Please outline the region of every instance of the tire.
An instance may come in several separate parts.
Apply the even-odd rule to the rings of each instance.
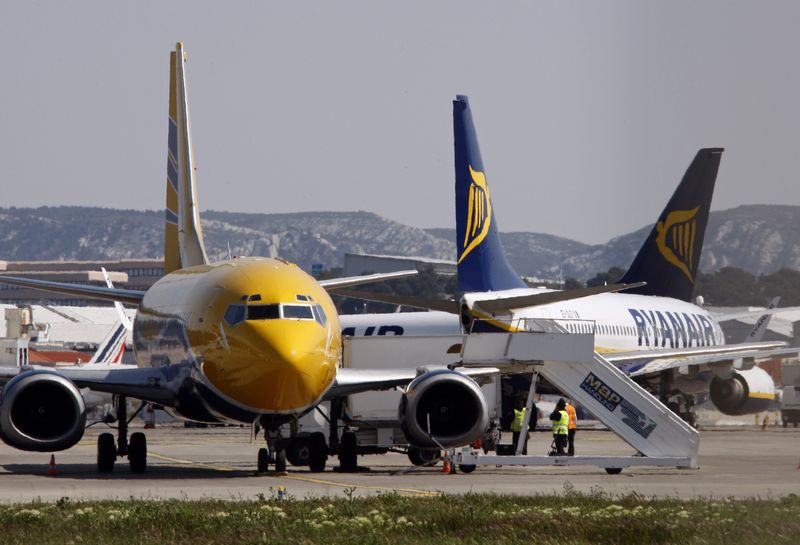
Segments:
[[[286,472],[287,462],[287,457],[285,448],[281,448],[276,450],[275,463],[275,471],[279,473]]]
[[[411,446],[408,450],[407,454],[410,462],[416,466],[435,465],[434,461],[441,457],[441,451],[434,449],[423,449]]]
[[[622,468],[605,468],[606,473],[610,475],[616,475],[621,473],[622,472]]]
[[[300,437],[296,438],[292,438],[286,450],[286,455],[288,462],[295,466],[308,466],[310,458],[310,442],[308,437]]]
[[[316,432],[311,434],[309,442],[309,464],[311,472],[320,472],[324,471],[327,460],[328,454],[326,441],[324,435],[320,432]]]
[[[259,448],[257,455],[257,473],[262,474],[268,472],[269,458],[269,453],[268,449],[264,448]]]
[[[339,461],[341,471],[350,472],[357,470],[357,439],[355,433],[348,431],[342,434],[339,449]]]
[[[128,456],[131,473],[143,473],[146,471],[147,461],[147,449],[146,436],[141,432],[136,432],[131,435],[129,445]]]
[[[476,469],[476,465],[460,465],[458,466],[460,471],[466,474],[472,473]]]
[[[113,473],[114,466],[117,456],[114,436],[110,433],[103,433],[98,436],[97,451],[97,467],[98,473]]]

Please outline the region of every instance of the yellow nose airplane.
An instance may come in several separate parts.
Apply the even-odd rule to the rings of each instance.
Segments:
[[[87,415],[80,387],[118,395],[119,435],[102,434],[98,441],[98,471],[111,472],[118,455],[127,455],[133,472],[146,470],[146,439],[140,431],[127,437],[125,396],[156,403],[176,416],[195,421],[244,423],[264,427],[268,448],[259,451],[259,470],[263,471],[271,461],[279,471],[285,468],[285,445],[280,436],[281,426],[327,400],[335,400],[354,392],[408,385],[401,407],[402,423],[411,443],[421,447],[465,445],[480,436],[488,425],[486,403],[477,384],[467,375],[441,368],[420,374],[414,369],[378,370],[341,368],[342,343],[338,316],[327,290],[417,273],[410,271],[318,281],[291,263],[279,259],[248,257],[210,264],[206,255],[197,205],[194,160],[190,131],[183,45],[179,43],[170,57],[169,119],[166,199],[164,276],[146,292],[0,276],[0,282],[138,305],[133,331],[136,366],[89,365],[74,369],[0,368],[0,377],[6,382],[0,400],[0,439],[18,449],[47,452],[68,449],[82,438]],[[329,449],[323,434],[313,434],[310,443],[310,466],[313,471],[323,470]],[[353,468],[358,453],[354,438],[343,432],[339,442],[342,465]],[[472,375],[490,372],[473,370]]]

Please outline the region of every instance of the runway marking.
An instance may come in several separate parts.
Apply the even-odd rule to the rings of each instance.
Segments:
[[[149,456],[166,461],[177,463],[184,465],[191,465],[209,468],[221,471],[230,472],[236,471],[236,469],[231,467],[205,463],[201,462],[176,458],[148,451],[148,456]]]
[[[432,497],[441,496],[442,492],[410,488],[389,487],[362,485],[301,476],[300,475],[288,475],[275,476],[275,478],[283,478],[316,484],[320,484],[344,488],[383,491],[411,494],[415,496]],[[184,465],[191,465],[229,472],[237,471],[237,469],[228,466],[224,466],[183,459],[167,456],[149,451],[148,455],[161,460],[177,463]]]

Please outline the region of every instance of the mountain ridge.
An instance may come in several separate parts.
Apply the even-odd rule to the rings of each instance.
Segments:
[[[288,259],[307,269],[318,262],[329,268],[342,266],[344,252],[398,255],[454,260],[455,256],[455,230],[446,228],[423,229],[402,224],[367,211],[341,212],[314,211],[276,214],[203,211],[202,222],[208,254],[213,261],[228,258],[228,244],[235,255],[260,255]],[[159,257],[163,254],[163,212],[97,207],[62,206],[31,208],[0,208],[0,260],[90,260]],[[800,205],[743,205],[732,209],[711,212],[700,267],[706,273],[727,266],[735,266],[756,274],[770,273],[783,267],[800,269]],[[541,278],[572,277],[584,280],[613,266],[627,267],[653,226],[649,226],[615,237],[603,244],[592,245],[551,234],[518,231],[501,233],[501,240],[512,266],[522,275]]]

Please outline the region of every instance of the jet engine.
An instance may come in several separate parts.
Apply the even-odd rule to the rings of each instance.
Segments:
[[[50,371],[35,370],[23,373],[15,377],[5,385],[0,396],[0,438],[9,445],[22,450],[47,452],[63,450],[75,445],[83,436],[86,417],[85,402],[78,389],[69,379]]]
[[[747,370],[736,371],[731,378],[725,379],[715,376],[710,383],[709,392],[711,400],[718,410],[727,415],[740,415],[751,414],[772,409],[775,402],[775,387],[774,382],[769,374],[758,366]]]
[[[474,380],[458,372],[447,370],[429,371],[417,377],[410,383],[402,397],[399,407],[399,417],[406,439],[414,446],[424,448],[450,448],[469,444],[482,436],[488,427],[489,423],[487,403],[479,386]]]

